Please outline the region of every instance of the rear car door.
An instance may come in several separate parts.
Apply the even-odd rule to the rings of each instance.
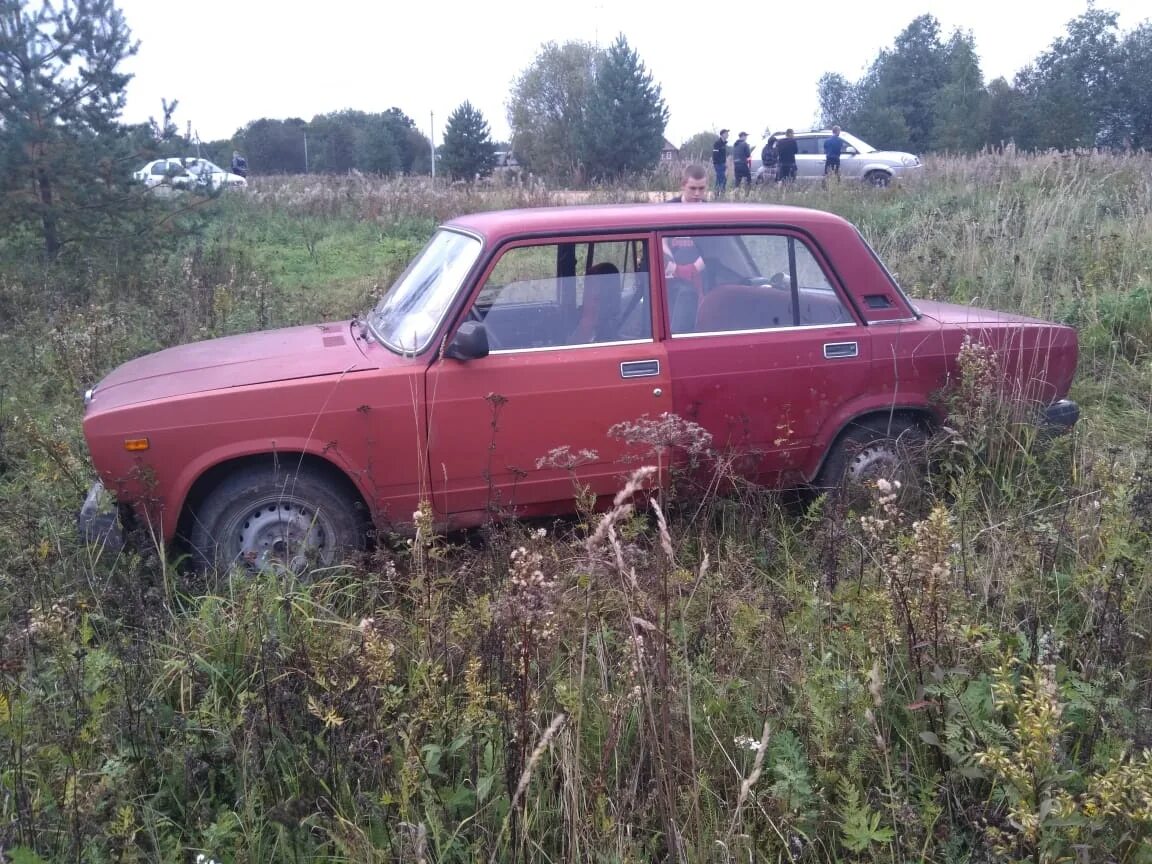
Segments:
[[[487,266],[457,324],[470,320],[483,323],[490,342],[489,356],[465,361],[438,359],[427,371],[428,460],[433,503],[438,515],[457,527],[478,524],[497,511],[526,516],[572,510],[578,484],[598,497],[615,495],[624,475],[639,465],[639,453],[610,431],[616,426],[671,410],[668,369],[663,344],[657,341],[649,273],[648,236],[618,236],[524,241],[503,247]]]
[[[797,165],[797,178],[811,180],[823,177],[825,157],[822,147],[823,138],[819,136],[798,136],[797,141],[798,146]]]
[[[763,483],[801,483],[811,451],[828,419],[867,386],[872,352],[867,328],[860,321],[818,246],[800,231],[740,229],[664,237],[670,247],[681,248],[690,240],[705,264],[696,293],[694,315],[680,309],[665,322],[670,335],[667,351],[675,412],[702,425],[712,434],[717,450],[730,453],[739,472]],[[667,279],[666,290],[680,298],[693,296]]]

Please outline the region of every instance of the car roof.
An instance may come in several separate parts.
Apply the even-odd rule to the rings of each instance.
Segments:
[[[493,241],[515,236],[552,235],[563,233],[644,232],[655,230],[702,229],[749,226],[790,226],[804,228],[850,224],[835,214],[803,207],[765,204],[706,203],[665,203],[650,204],[579,205],[482,212],[461,216],[446,222],[444,226],[473,232]]]

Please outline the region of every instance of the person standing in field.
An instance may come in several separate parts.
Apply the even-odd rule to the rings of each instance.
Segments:
[[[715,173],[715,190],[717,195],[722,195],[726,190],[726,170],[728,154],[727,140],[729,129],[721,129],[713,145],[712,160]]]
[[[766,182],[770,179],[775,179],[777,171],[777,158],[776,147],[777,139],[775,134],[770,134],[761,152],[761,157],[762,167],[761,172],[758,176],[758,182]]]
[[[752,154],[747,139],[748,133],[741,131],[738,136],[738,140],[733,147],[733,159],[735,182],[735,190],[739,190],[743,182],[746,187],[746,192],[751,190],[751,176],[750,167]]]
[[[823,145],[825,156],[824,177],[833,173],[838,181],[840,177],[840,164],[841,154],[845,146],[844,140],[840,137],[841,129],[838,125],[832,125],[831,136],[825,139]]]
[[[793,128],[787,128],[783,139],[779,139],[776,144],[776,150],[778,163],[777,182],[791,182],[795,180],[797,169],[796,157],[798,152],[798,143],[795,138]]]

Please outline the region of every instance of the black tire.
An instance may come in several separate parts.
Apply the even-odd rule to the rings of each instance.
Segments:
[[[813,483],[816,490],[846,493],[848,501],[861,501],[872,495],[871,487],[878,479],[898,480],[906,490],[919,482],[925,473],[927,439],[923,425],[909,419],[885,417],[853,424],[841,434]]]
[[[867,173],[864,178],[865,182],[874,187],[881,188],[886,187],[890,184],[891,176],[886,172],[879,170],[874,170]]]
[[[317,471],[306,466],[295,470],[270,464],[247,466],[228,476],[208,494],[193,515],[189,541],[197,568],[226,570],[238,563],[254,571],[277,567],[299,573],[313,566],[325,566],[340,562],[349,552],[364,548],[365,526],[356,503],[347,492]]]

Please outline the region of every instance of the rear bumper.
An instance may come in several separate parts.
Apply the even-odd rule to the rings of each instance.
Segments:
[[[81,540],[88,543],[116,551],[124,546],[124,536],[116,507],[110,501],[102,482],[98,480],[93,483],[77,516],[77,527]]]
[[[1072,400],[1064,399],[1056,402],[1046,408],[1043,415],[1042,424],[1046,431],[1053,433],[1059,433],[1068,431],[1078,422],[1080,411],[1078,404]]]

